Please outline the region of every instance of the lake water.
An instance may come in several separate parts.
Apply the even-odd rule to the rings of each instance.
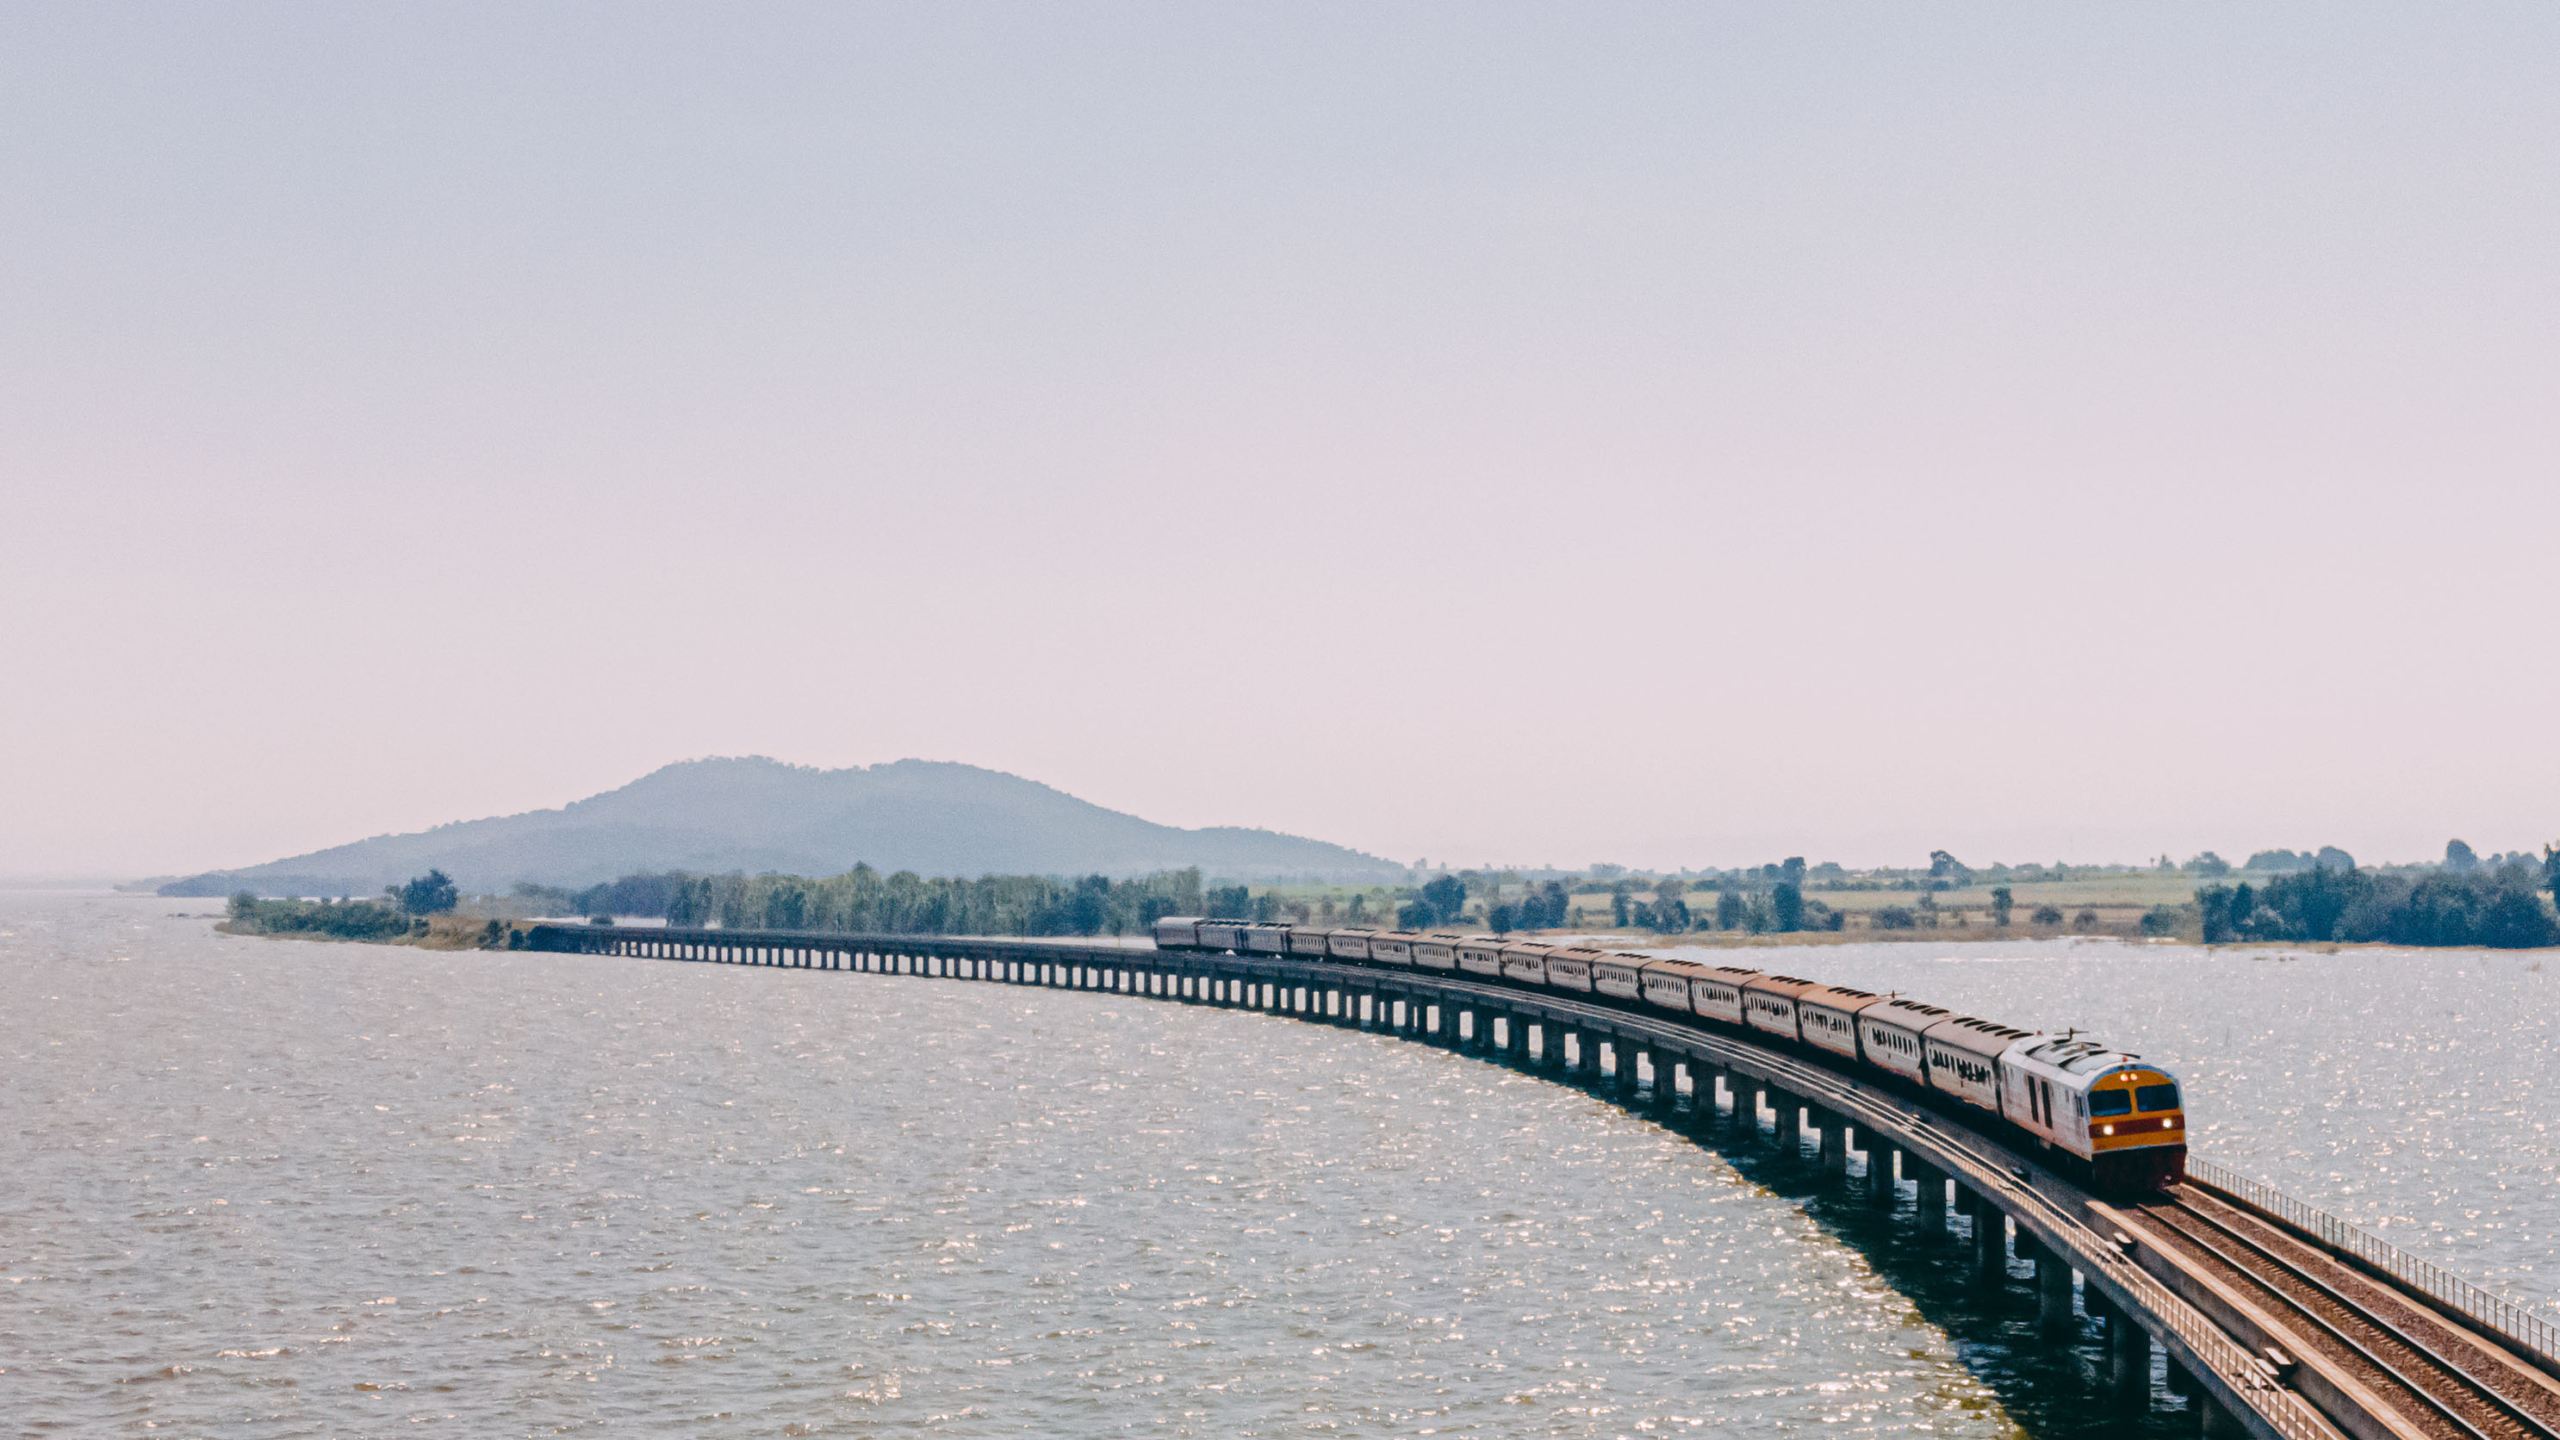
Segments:
[[[2078,1380],[2087,1358],[2036,1344],[2024,1290],[1987,1303],[1895,1221],[1751,1156],[1734,1161],[1583,1094],[1423,1047],[1231,1011],[930,981],[524,954],[456,954],[214,936],[202,901],[0,894],[0,1144],[0,1410],[24,1433],[244,1436],[563,1433],[1295,1436],[1849,1433],[2171,1435],[2175,1422],[2112,1419]],[[2293,960],[2109,945],[1934,952],[1925,945],[1827,948],[1755,959],[2037,1023],[2086,1023],[2129,1038],[2188,1077],[2200,1146],[2477,1278],[2550,1299],[2552,1136],[2537,1107],[2553,992],[2532,956],[2350,954]]]

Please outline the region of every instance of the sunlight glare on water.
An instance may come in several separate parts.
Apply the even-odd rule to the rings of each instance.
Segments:
[[[1801,1207],[1743,1178],[1714,1153],[1581,1093],[1419,1046],[1230,1011],[939,982],[605,959],[234,939],[211,934],[203,900],[0,896],[0,1002],[11,1083],[0,1094],[0,1388],[28,1430],[273,1436],[345,1433],[794,1433],[1613,1436],[1822,1428],[1829,1434],[2009,1435],[2013,1423],[1946,1334]]]

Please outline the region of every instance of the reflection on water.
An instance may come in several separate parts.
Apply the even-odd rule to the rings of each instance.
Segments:
[[[1871,1432],[2112,1434],[2075,1377],[2086,1358],[2035,1344],[2023,1285],[1993,1303],[1862,1204],[1795,1198],[1810,1177],[1756,1156],[1739,1164],[1582,1094],[1413,1045],[1226,1011],[935,982],[574,957],[434,953],[211,936],[202,901],[0,896],[0,1043],[11,1081],[0,1093],[0,1386],[28,1428],[268,1435],[383,1432],[415,1422],[469,1435],[602,1428],[641,1432],[1633,1435],[1801,1428]],[[1941,965],[1925,954],[1822,950],[1823,973],[1875,983],[1852,965],[1911,968],[1956,1004],[2023,980],[2059,997],[2112,961],[2082,951],[2046,965]],[[2308,1189],[2266,1159],[2342,1145],[2289,1089],[2269,1109],[2198,1097],[2199,1116],[2262,1145],[2235,1161]],[[2246,976],[2272,1027],[2300,968],[2225,959],[2176,962]],[[2485,1161],[2469,1225],[2532,1257]],[[2208,1091],[2233,1082],[2154,1030],[2154,1049]],[[2423,1052],[2470,1088],[2511,1101],[2505,1081],[2459,1073],[2462,1052]],[[2465,1184],[2449,1157],[2434,1183]]]

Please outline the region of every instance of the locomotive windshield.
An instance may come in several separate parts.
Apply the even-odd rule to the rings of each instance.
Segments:
[[[2141,1110],[2147,1112],[2174,1110],[2180,1108],[2180,1099],[2177,1086],[2173,1083],[2140,1086],[2135,1093]]]
[[[2122,1089],[2091,1090],[2089,1097],[2089,1111],[2092,1116],[2109,1116],[2129,1114],[2133,1111],[2133,1092]]]

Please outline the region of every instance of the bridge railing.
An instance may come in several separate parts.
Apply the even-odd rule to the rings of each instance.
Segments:
[[[2272,1187],[2191,1155],[2186,1166],[2188,1174],[2308,1233],[2545,1358],[2560,1357],[2560,1325],[2530,1307],[2485,1290]]]
[[[2243,1393],[2248,1404],[2289,1440],[2331,1440],[2337,1432],[2306,1399],[2281,1384],[2269,1361],[2245,1347],[2192,1305],[2143,1270],[2111,1254],[2099,1258],[2110,1263],[2105,1274],[2136,1297],[2146,1309],[2188,1345],[2198,1360]],[[2084,1275],[2095,1273],[2087,1256],[2079,1256]]]

